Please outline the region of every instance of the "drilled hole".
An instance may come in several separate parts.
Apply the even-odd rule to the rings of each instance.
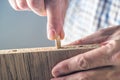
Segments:
[[[17,52],[17,50],[12,50],[12,52]]]

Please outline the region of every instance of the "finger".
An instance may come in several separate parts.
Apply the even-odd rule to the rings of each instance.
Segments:
[[[71,45],[84,44],[92,44],[106,42],[104,41],[110,40],[111,36],[111,35],[115,33],[115,31],[117,31],[119,27],[118,26],[116,27],[111,27],[106,29],[102,29],[88,36],[76,41],[69,44],[67,45]]]
[[[17,5],[16,0],[9,0],[9,2],[13,9],[17,10],[21,10]]]
[[[84,70],[86,70],[99,67],[113,65],[113,62],[111,60],[111,56],[114,54],[111,54],[116,52],[113,52],[115,48],[112,43],[110,44],[108,44],[104,46],[98,48],[90,51],[83,54],[78,55],[74,57],[61,62],[53,68],[52,72],[53,76],[58,76],[68,74],[72,72]]]
[[[67,7],[64,7],[68,4],[66,4],[67,2],[66,1],[68,0],[46,0],[46,8],[48,21],[47,25],[47,29],[48,39],[53,40],[56,38],[56,35],[59,35],[62,40],[64,37],[64,33],[63,28],[64,20],[65,8]]]
[[[29,8],[27,4],[26,0],[16,0],[16,3],[18,7],[22,10],[29,10]]]
[[[46,16],[46,12],[45,7],[44,0],[26,0],[29,7],[33,12],[41,16]]]
[[[107,67],[105,68],[95,69],[87,71],[81,72],[80,72],[73,74],[62,77],[54,78],[50,80],[118,80],[120,77],[118,76],[120,73],[120,71],[116,70],[112,67]],[[116,72],[117,76],[115,74]]]
[[[111,58],[112,63],[117,66],[120,66],[120,40],[112,40],[108,43],[112,44],[110,45],[113,46],[111,49],[112,52],[111,53],[112,57]]]

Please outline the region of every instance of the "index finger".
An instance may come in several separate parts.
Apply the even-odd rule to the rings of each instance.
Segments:
[[[81,40],[78,40],[67,45],[72,45],[85,44],[93,44],[102,43],[107,41],[111,39],[112,38],[114,33],[117,32],[118,29],[119,31],[120,27],[118,26],[114,27],[111,27],[99,30],[92,34],[80,39]]]
[[[45,0],[46,5],[47,17],[48,18],[47,23],[47,31],[48,37],[50,40],[54,40],[57,34],[58,35],[59,35],[62,40],[64,38],[64,34],[63,27],[64,21],[65,11],[67,0]]]

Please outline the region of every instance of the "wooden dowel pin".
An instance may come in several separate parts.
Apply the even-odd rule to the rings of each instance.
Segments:
[[[56,36],[55,43],[57,49],[61,48],[61,43],[60,36]]]

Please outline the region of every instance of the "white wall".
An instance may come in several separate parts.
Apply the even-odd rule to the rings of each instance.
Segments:
[[[10,6],[8,2],[8,0],[0,0],[0,49],[4,49],[21,48],[37,47],[54,46],[54,42],[53,41],[49,41],[47,38],[46,29],[46,17],[40,17],[31,12],[18,12],[13,10]]]

